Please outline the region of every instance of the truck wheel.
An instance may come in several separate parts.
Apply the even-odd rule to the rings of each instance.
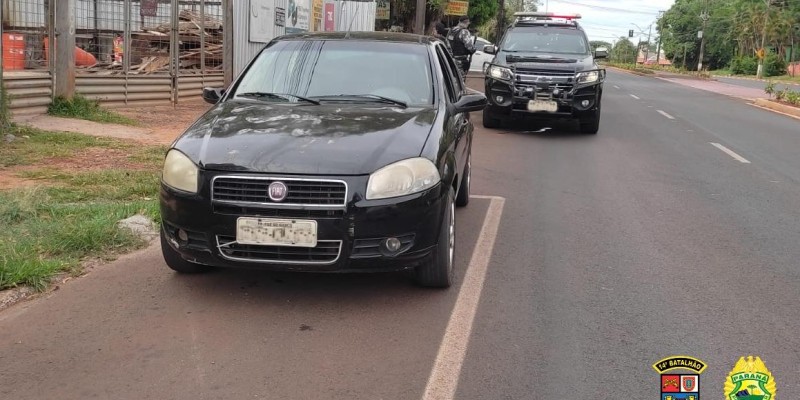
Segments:
[[[599,131],[600,111],[600,107],[598,104],[598,107],[595,111],[592,116],[584,119],[581,119],[580,124],[580,129],[581,133],[588,134],[595,134]]]
[[[484,108],[483,113],[482,122],[483,120],[483,125],[485,128],[492,129],[500,128],[500,120],[492,117],[490,111],[489,113],[488,108]]]

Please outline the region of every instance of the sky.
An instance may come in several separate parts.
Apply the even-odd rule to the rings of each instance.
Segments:
[[[656,38],[655,23],[659,11],[667,11],[675,0],[539,0],[541,11],[572,13],[579,13],[582,17],[579,21],[590,40],[602,40],[612,43],[621,36],[627,36],[630,29],[634,30],[634,37],[630,41],[637,43],[641,34],[641,40],[646,41],[649,27],[652,23],[652,38]],[[638,24],[638,28],[632,24]],[[642,35],[639,28],[644,32]]]

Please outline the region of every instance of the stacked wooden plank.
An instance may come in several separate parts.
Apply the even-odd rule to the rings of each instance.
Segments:
[[[206,70],[221,70],[223,59],[223,22],[211,15],[201,16],[199,12],[188,10],[181,10],[178,16],[179,68],[183,71],[189,71],[200,72],[204,59],[206,66]],[[169,71],[170,65],[170,54],[172,23],[166,23],[153,27],[146,27],[140,31],[131,33],[131,44],[127,48],[131,64],[129,72],[133,74],[149,74]],[[117,63],[103,63],[82,70],[91,72],[114,71],[122,70],[122,66]]]

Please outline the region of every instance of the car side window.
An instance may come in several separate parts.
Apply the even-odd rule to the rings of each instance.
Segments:
[[[441,45],[436,45],[436,51],[441,69],[445,82],[444,81],[451,102],[455,102],[457,98],[457,88],[455,87],[453,82],[458,79],[454,77],[453,72],[448,65],[446,53],[443,49]]]
[[[441,71],[445,74],[445,78],[449,78],[450,82],[448,86],[451,88],[450,97],[450,101],[456,102],[465,88],[461,84],[461,79],[458,74],[458,68],[449,53],[445,51],[438,45],[436,51],[439,56],[439,61],[445,69]]]

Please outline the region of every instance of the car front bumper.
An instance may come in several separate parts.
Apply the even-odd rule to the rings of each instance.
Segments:
[[[348,189],[346,205],[339,207],[325,207],[227,204],[211,199],[213,173],[201,171],[201,184],[198,194],[189,194],[174,190],[162,183],[160,197],[162,232],[170,246],[187,261],[210,266],[310,272],[368,272],[393,271],[412,268],[429,259],[437,243],[446,193],[440,185],[420,193],[391,199],[375,200],[363,200],[368,176],[335,178],[346,182]],[[293,248],[282,246],[264,246],[242,245],[236,242],[236,225],[238,217],[254,217],[317,221],[318,242],[316,248]],[[381,245],[389,236],[400,239],[402,246],[398,252],[392,254]],[[279,180],[281,176],[269,175]]]
[[[485,82],[485,90],[488,100],[487,111],[495,118],[569,119],[589,118],[595,113],[599,105],[602,89],[602,82],[576,87],[568,91],[564,91],[555,95],[548,93],[544,96],[533,91],[525,91],[518,88],[512,83],[486,77]],[[554,101],[558,107],[556,111],[529,111],[528,106],[529,102],[536,99]],[[585,100],[587,104],[583,104]]]

